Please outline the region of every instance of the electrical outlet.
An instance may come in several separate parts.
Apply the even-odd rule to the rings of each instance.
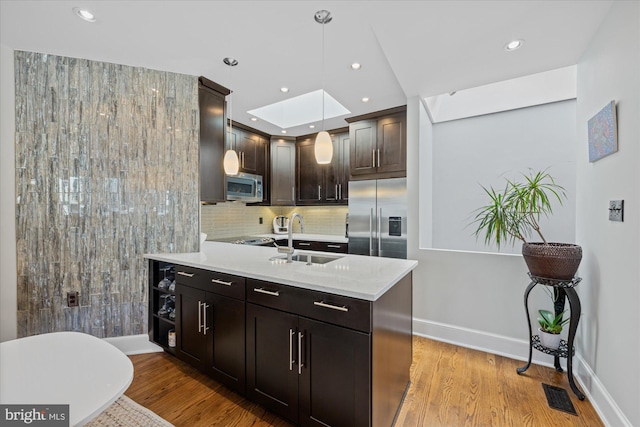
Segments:
[[[76,290],[76,292],[68,292],[67,295],[67,306],[70,307],[75,307],[79,305],[79,294]]]
[[[623,222],[624,204],[624,200],[611,200],[609,207],[609,221],[616,221]]]
[[[263,224],[263,217],[259,217],[259,224]]]

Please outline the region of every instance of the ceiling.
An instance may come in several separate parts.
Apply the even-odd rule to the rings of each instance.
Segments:
[[[150,68],[206,77],[233,90],[233,119],[270,134],[281,135],[281,128],[262,121],[252,122],[246,111],[322,88],[322,25],[315,23],[314,14],[319,9],[328,9],[334,17],[325,27],[324,89],[352,113],[326,121],[325,128],[330,129],[346,126],[345,118],[406,104],[407,97],[438,95],[575,64],[597,30],[612,4],[612,0],[498,1],[226,1],[14,1],[0,0],[0,43],[11,48]],[[83,22],[71,10],[76,6],[87,8],[96,15],[96,23]],[[296,136],[314,132],[306,124],[287,129],[287,135]],[[502,47],[513,39],[525,39],[524,47],[507,53]],[[221,61],[228,56],[238,59],[239,65],[231,69]],[[350,67],[351,62],[361,62],[362,69],[354,72]],[[283,85],[291,90],[285,94],[279,90]],[[361,103],[361,97],[370,97],[369,103]]]

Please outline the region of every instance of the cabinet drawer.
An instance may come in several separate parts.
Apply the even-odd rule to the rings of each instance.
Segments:
[[[305,317],[369,333],[371,329],[371,302],[327,293],[303,289],[280,284],[251,279],[247,279],[247,301],[269,307],[296,314]]]
[[[183,284],[189,286],[206,291],[233,298],[244,300],[245,296],[245,278],[233,275],[183,266],[175,266],[177,283]]]
[[[363,300],[315,291],[303,290],[300,293],[296,307],[297,313],[302,316],[353,329],[367,333],[371,332],[371,302]]]

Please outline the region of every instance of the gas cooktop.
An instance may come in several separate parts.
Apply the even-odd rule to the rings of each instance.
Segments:
[[[219,239],[215,239],[216,241],[236,244],[253,245],[262,246],[273,245],[274,239],[270,237],[243,236],[238,236],[240,237],[235,237]]]

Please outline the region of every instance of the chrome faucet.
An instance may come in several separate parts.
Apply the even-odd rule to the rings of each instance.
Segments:
[[[288,234],[288,246],[278,246],[278,253],[287,253],[287,263],[292,263],[292,257],[294,253],[293,240],[293,224],[296,217],[299,219],[301,230],[301,232],[304,232],[304,221],[302,215],[294,212],[291,217],[289,221]]]

